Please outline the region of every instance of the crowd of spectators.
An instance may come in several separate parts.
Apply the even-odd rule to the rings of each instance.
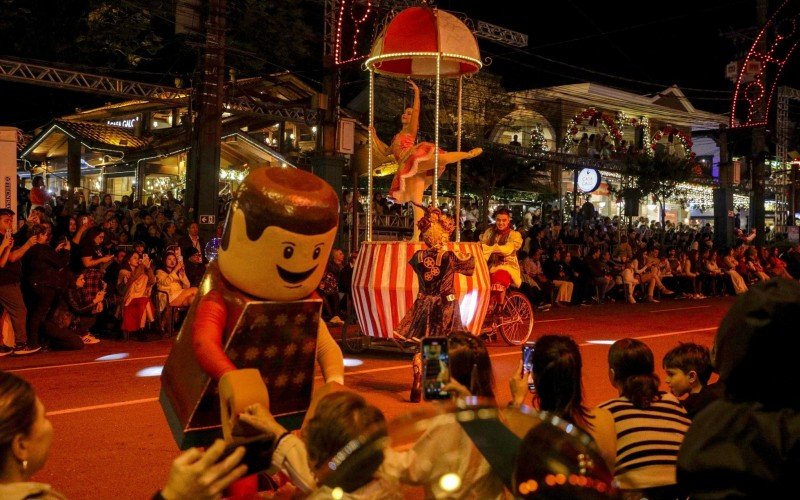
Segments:
[[[204,252],[206,243],[181,202],[170,193],[156,203],[152,197],[144,204],[125,195],[115,202],[109,194],[91,196],[87,202],[82,191],[58,196],[33,196],[41,183],[37,177],[27,205],[23,205],[15,233],[12,228],[16,214],[10,209],[0,209],[0,303],[3,309],[4,342],[0,343],[0,354],[32,355],[42,349],[71,350],[99,342],[102,337],[124,336],[145,340],[148,333],[161,333],[166,329],[161,312],[169,307],[184,308],[192,302],[207,264]]]
[[[715,245],[713,230],[709,224],[697,226],[667,221],[663,227],[659,222],[639,219],[627,224],[619,217],[576,217],[576,224],[568,225],[540,221],[525,214],[515,224],[524,239],[518,254],[523,279],[522,290],[542,310],[552,306],[585,305],[607,301],[658,302],[665,297],[703,299],[710,296],[743,294],[750,286],[774,277],[800,280],[800,245],[787,243],[767,247],[753,246],[755,232],[746,233],[737,229],[733,246],[720,247]],[[479,231],[464,231],[461,241],[477,241]]]

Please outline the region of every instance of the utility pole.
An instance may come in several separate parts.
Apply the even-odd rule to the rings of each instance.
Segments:
[[[190,218],[200,224],[201,234],[207,238],[213,236],[218,222],[218,203],[221,121],[225,89],[224,85],[225,49],[225,0],[208,0],[205,18],[206,28],[204,50],[202,58],[202,79],[195,107],[197,114],[192,132],[192,148],[189,155],[189,164],[186,180],[186,193],[183,204],[191,211]]]

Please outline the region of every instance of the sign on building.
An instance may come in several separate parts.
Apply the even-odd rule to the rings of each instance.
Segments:
[[[337,126],[336,147],[337,152],[343,154],[354,154],[355,150],[355,130],[356,120],[344,118],[338,120]]]
[[[0,179],[2,182],[2,197],[0,200],[0,207],[12,209],[16,214],[17,210],[17,163],[18,139],[20,132],[17,128],[11,127],[0,127]]]

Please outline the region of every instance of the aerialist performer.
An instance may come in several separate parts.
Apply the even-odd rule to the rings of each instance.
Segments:
[[[375,151],[379,154],[386,157],[393,155],[399,167],[388,194],[399,203],[414,202],[414,219],[418,220],[424,216],[424,210],[417,205],[422,203],[423,193],[433,182],[435,159],[435,145],[430,142],[416,142],[419,126],[420,104],[420,90],[413,80],[407,79],[414,92],[413,106],[405,110],[401,117],[402,128],[394,137],[388,146],[380,140],[371,125],[370,130]],[[483,153],[481,148],[475,148],[467,152],[448,152],[440,149],[438,157],[438,172],[441,177],[447,164],[473,158]],[[412,241],[419,241],[419,229],[415,226]]]

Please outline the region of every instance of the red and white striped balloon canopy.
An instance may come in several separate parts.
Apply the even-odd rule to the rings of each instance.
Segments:
[[[447,12],[426,7],[412,7],[402,11],[385,27],[372,47],[370,57],[366,62],[367,67],[381,74],[397,76],[430,77],[437,77],[437,58],[440,58],[439,76],[444,77],[453,77],[476,73],[482,67],[477,41],[470,29],[458,18]]]

